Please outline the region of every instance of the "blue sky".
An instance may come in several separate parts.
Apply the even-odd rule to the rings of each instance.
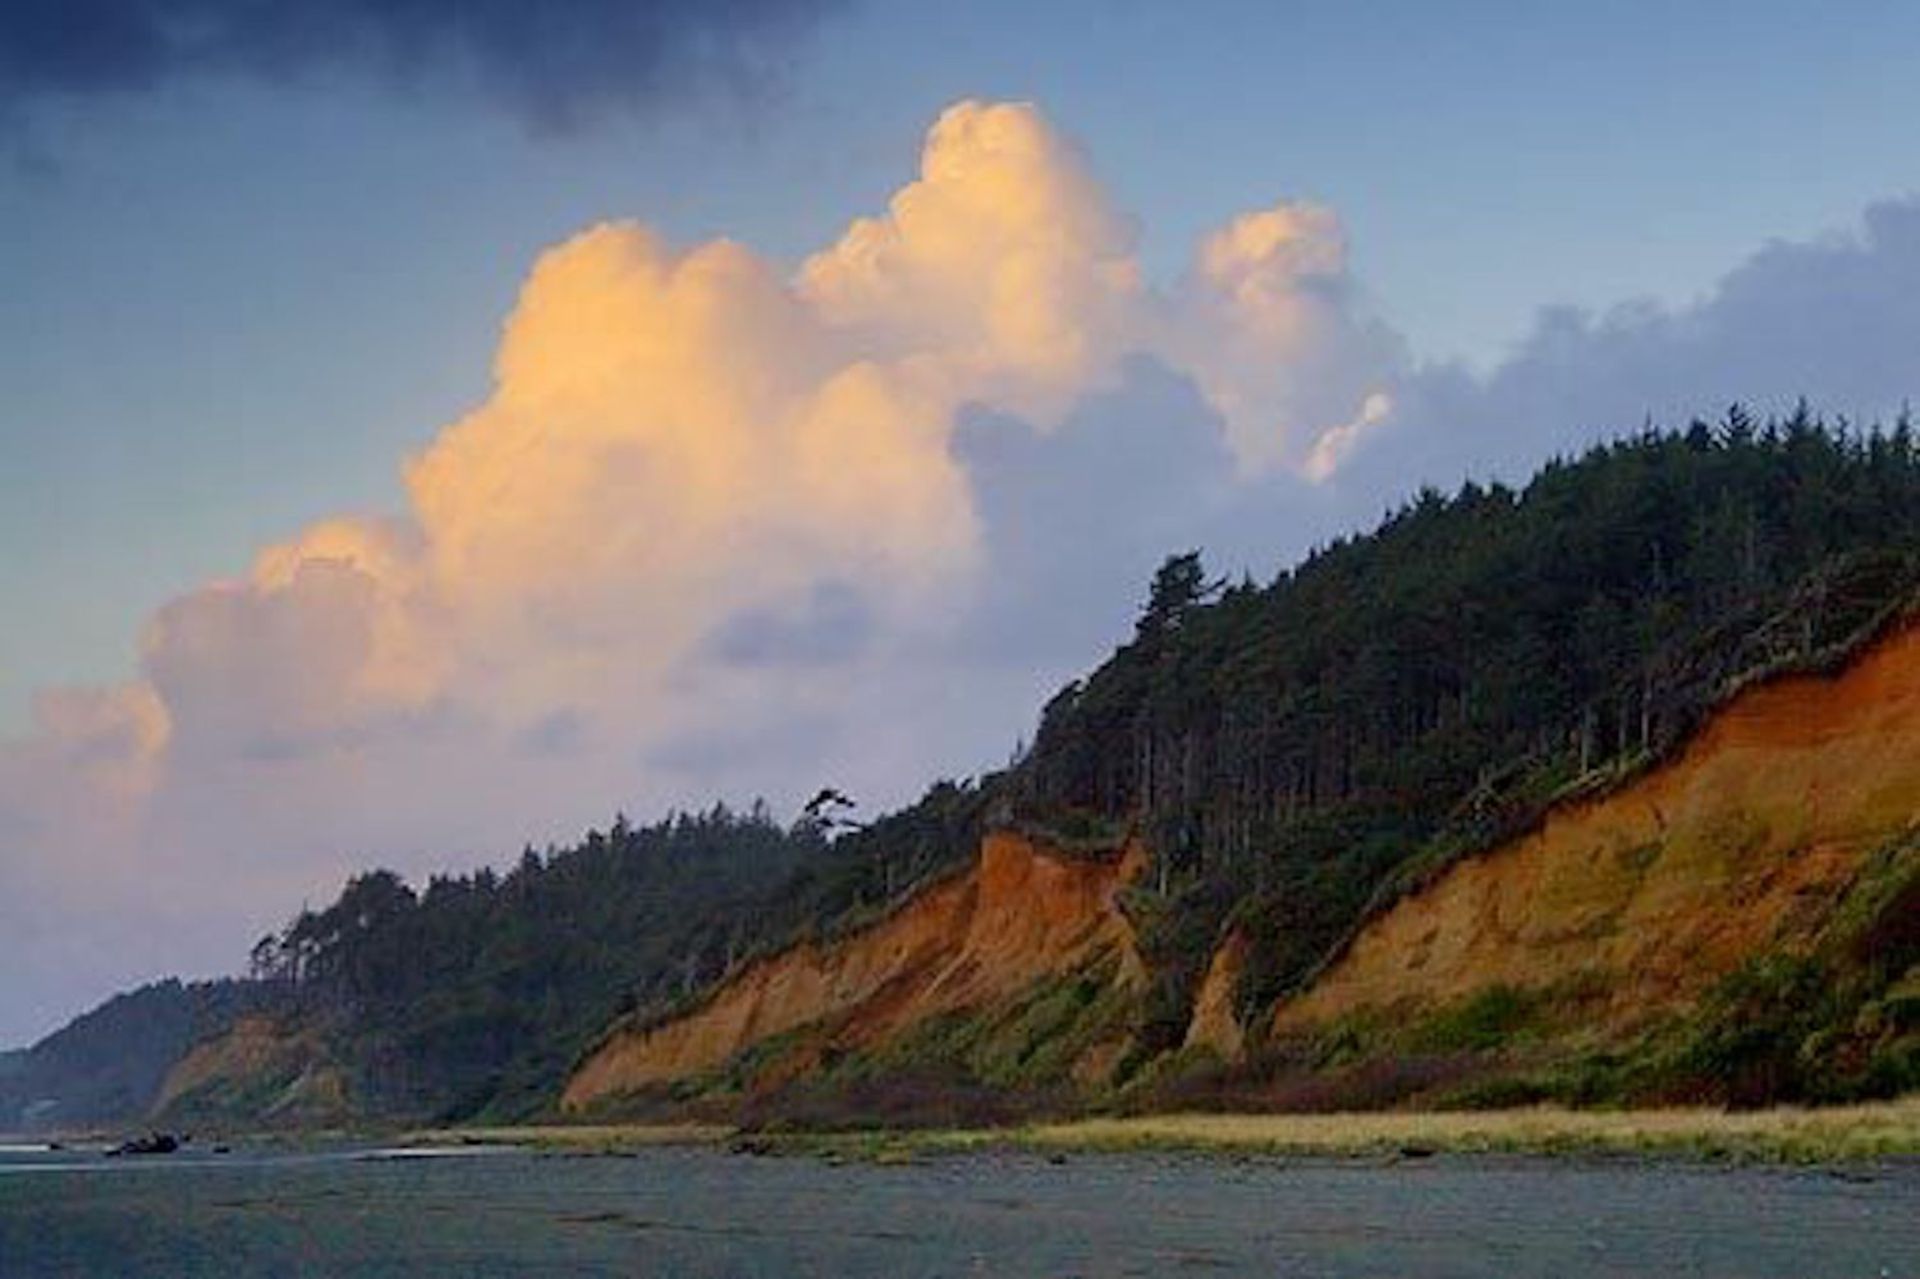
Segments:
[[[0,946],[0,971],[19,973],[0,1012],[0,1044],[45,1029],[79,1004],[147,974],[220,971],[289,909],[375,859],[412,874],[499,857],[609,815],[840,785],[878,803],[1001,760],[1048,690],[1107,651],[1159,555],[1202,544],[1217,567],[1268,571],[1424,482],[1526,470],[1549,452],[1742,397],[1871,416],[1899,406],[1920,339],[1919,8],[1890,4],[841,4],[777,0],[772,81],[743,86],[669,66],[626,95],[619,58],[587,60],[598,112],[572,130],[529,128],[525,114],[567,85],[549,66],[510,93],[410,62],[397,75],[324,58],[293,73],[150,74],[101,93],[35,75],[33,10],[0,4]],[[873,273],[843,244],[799,284],[779,284],[906,188],[925,216],[887,215]],[[188,927],[140,932],[156,871],[195,887]],[[1056,308],[1028,314],[977,282],[1011,261]],[[631,371],[664,351],[691,370],[692,399]],[[808,430],[826,430],[857,482],[809,466]],[[915,180],[923,143],[954,160],[965,181]],[[740,387],[769,389],[758,425],[722,404]],[[699,253],[681,260],[632,227],[573,237],[630,218]],[[424,504],[400,480],[408,457],[431,473]],[[962,99],[1035,105],[944,114]],[[40,718],[37,691],[80,685]],[[954,383],[913,382],[928,359]],[[198,924],[217,885],[220,927]]]
[[[562,138],[540,138],[462,95],[406,95],[338,71],[288,86],[202,81],[40,110],[28,140],[53,167],[0,167],[0,416],[8,464],[0,473],[0,591],[13,621],[0,640],[0,726],[22,726],[31,689],[48,682],[112,677],[130,665],[139,619],[175,590],[243,567],[252,547],[324,512],[396,503],[396,458],[483,394],[493,337],[533,252],[597,218],[636,215],[686,240],[726,234],[787,257],[827,241],[850,215],[879,205],[941,107],[963,96],[1033,99],[1087,148],[1120,206],[1139,215],[1149,269],[1174,275],[1203,227],[1280,195],[1333,205],[1350,228],[1357,275],[1420,357],[1495,361],[1546,302],[1604,305],[1643,294],[1683,302],[1763,242],[1847,226],[1868,201],[1920,186],[1920,80],[1911,75],[1920,11],[1905,5],[1216,4],[862,5],[824,19],[769,102],[666,108]]]

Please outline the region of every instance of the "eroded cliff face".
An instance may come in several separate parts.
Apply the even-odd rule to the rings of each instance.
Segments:
[[[151,1109],[152,1116],[169,1120],[255,1122],[306,1124],[335,1121],[348,1115],[350,1108],[344,1072],[328,1057],[316,1033],[284,1025],[271,1015],[242,1016],[225,1032],[193,1047],[171,1068]]]
[[[1677,758],[1612,795],[1556,810],[1528,837],[1460,863],[1365,926],[1341,958],[1309,990],[1277,1007],[1272,1028],[1285,1034],[1361,1011],[1441,1005],[1500,984],[1526,991],[1570,982],[1601,993],[1596,1010],[1603,1027],[1684,1003],[1764,948],[1804,944],[1818,932],[1868,856],[1920,823],[1920,628],[1909,626],[1882,640],[1835,677],[1791,676],[1748,689],[1722,709]]]
[[[996,832],[984,839],[978,862],[968,873],[927,890],[875,925],[832,943],[803,943],[747,966],[689,1014],[643,1030],[618,1030],[583,1062],[566,1084],[561,1107],[572,1112],[614,1096],[713,1072],[758,1043],[805,1028],[836,1051],[877,1046],[942,1014],[987,1007],[1015,998],[1043,979],[1106,964],[1121,984],[1142,980],[1131,930],[1114,897],[1145,866],[1145,851],[1132,842],[1114,859],[1072,857],[1022,835]]]
[[[1196,996],[1184,1044],[1185,1048],[1210,1050],[1224,1061],[1236,1062],[1242,1057],[1245,1045],[1245,1033],[1236,1011],[1237,994],[1247,955],[1246,938],[1235,929],[1216,948]]]

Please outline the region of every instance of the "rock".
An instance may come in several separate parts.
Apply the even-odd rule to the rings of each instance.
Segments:
[[[172,1134],[161,1132],[153,1132],[146,1136],[129,1140],[107,1152],[108,1157],[150,1155],[163,1155],[176,1153],[180,1148],[180,1140]]]

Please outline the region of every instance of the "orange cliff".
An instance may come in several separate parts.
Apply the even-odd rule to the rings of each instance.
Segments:
[[[1116,894],[1139,874],[1147,858],[1138,842],[1129,842],[1118,858],[1101,860],[1069,856],[1023,835],[1001,832],[985,837],[977,864],[965,875],[928,888],[870,928],[829,943],[804,942],[751,964],[720,986],[697,1010],[649,1028],[618,1030],[576,1069],[562,1095],[562,1109],[574,1112],[609,1097],[712,1072],[758,1042],[807,1027],[838,1049],[876,1044],[941,1014],[982,1007],[1016,996],[1041,979],[1118,957],[1120,982],[1139,982],[1141,971],[1130,927],[1115,902]]]
[[[1604,993],[1600,1025],[1626,1023],[1637,1013],[1683,1004],[1764,948],[1808,944],[1867,857],[1920,822],[1920,626],[1909,624],[1880,640],[1836,676],[1787,676],[1748,688],[1718,712],[1677,757],[1613,794],[1555,809],[1535,833],[1463,862],[1365,925],[1342,956],[1306,991],[1276,1008],[1272,1028],[1283,1035],[1362,1010],[1445,1004],[1495,985],[1539,989],[1567,982]]]
[[[1187,1049],[1207,1049],[1228,1062],[1241,1059],[1245,1045],[1245,1034],[1236,1014],[1235,1004],[1247,957],[1247,939],[1235,928],[1216,949],[1196,995],[1184,1044]]]
[[[171,1067],[149,1111],[154,1119],[305,1123],[336,1121],[350,1113],[345,1073],[329,1060],[317,1035],[284,1026],[270,1015],[251,1015],[239,1017],[225,1032],[196,1044]]]

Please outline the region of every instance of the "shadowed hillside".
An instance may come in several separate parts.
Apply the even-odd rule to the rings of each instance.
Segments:
[[[197,1041],[225,1030],[238,1015],[273,1005],[273,993],[256,983],[229,980],[190,984],[168,979],[116,996],[27,1049],[0,1055],[0,1132],[82,1127],[144,1115],[172,1066]]]

